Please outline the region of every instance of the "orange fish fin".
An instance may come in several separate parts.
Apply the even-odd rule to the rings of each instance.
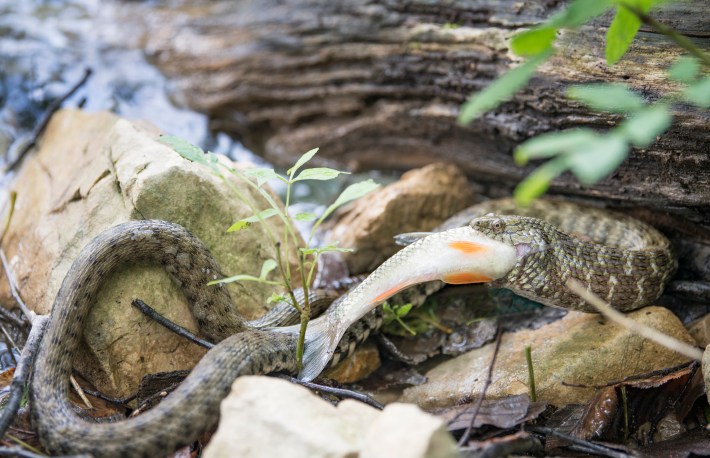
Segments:
[[[403,289],[403,285],[398,285],[380,294],[373,300],[373,303],[375,303],[383,301],[396,293],[402,289]]]
[[[472,242],[468,241],[454,241],[449,243],[450,247],[456,250],[467,254],[471,254],[479,252],[483,252],[489,250],[486,246]]]
[[[452,284],[459,284],[482,283],[489,282],[493,280],[492,278],[485,275],[478,274],[474,273],[461,272],[447,275],[442,278],[445,283]]]

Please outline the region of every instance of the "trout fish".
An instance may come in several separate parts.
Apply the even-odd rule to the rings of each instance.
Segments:
[[[302,370],[298,378],[309,381],[316,377],[327,365],[344,333],[354,322],[398,292],[414,284],[437,280],[450,284],[465,284],[489,282],[503,277],[515,266],[517,259],[515,248],[480,234],[469,226],[465,226],[436,233],[414,235],[417,239],[390,258],[374,271],[358,286],[334,302],[324,314],[309,322],[306,333]],[[270,331],[299,335],[300,325],[272,329]]]

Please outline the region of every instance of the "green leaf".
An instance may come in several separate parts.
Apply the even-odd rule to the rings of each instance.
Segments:
[[[316,247],[303,248],[299,248],[299,250],[306,255],[318,254],[319,255],[326,252],[350,252],[355,251],[351,248],[343,248],[337,246],[339,242],[336,241],[330,244],[324,246]]]
[[[658,136],[662,134],[670,127],[672,120],[672,115],[665,104],[656,104],[651,107],[636,114],[631,117],[618,126],[615,130],[627,138],[630,143],[639,148],[645,148],[654,142]]]
[[[323,220],[339,207],[347,203],[357,199],[365,195],[379,187],[379,184],[375,183],[372,179],[370,179],[349,185],[338,197],[333,204],[328,207],[320,219]]]
[[[268,274],[275,269],[278,265],[277,261],[273,259],[266,259],[262,265],[262,266],[259,278],[261,280],[265,280]]]
[[[597,136],[596,132],[590,129],[584,128],[576,128],[558,132],[552,132],[539,135],[528,140],[518,146],[514,152],[514,159],[518,165],[525,165],[529,160],[550,157],[566,152],[588,142],[593,141]]]
[[[293,182],[305,180],[330,180],[335,178],[341,174],[349,174],[349,172],[344,172],[340,171],[330,168],[326,168],[313,168],[305,169],[299,173],[297,177],[292,180]]]
[[[575,28],[585,23],[593,18],[601,15],[613,6],[612,0],[574,0],[566,9],[559,13],[554,15],[551,19],[546,22],[548,26],[559,28]]]
[[[579,85],[571,87],[567,93],[568,96],[581,102],[594,110],[621,113],[635,112],[647,106],[642,98],[630,90],[623,84],[590,84],[588,85]]]
[[[685,83],[689,83],[693,81],[697,78],[700,71],[700,62],[695,57],[689,56],[683,56],[674,63],[668,70],[668,78]]]
[[[184,158],[192,162],[208,165],[207,164],[204,150],[192,144],[181,138],[174,136],[164,135],[159,137],[159,141],[170,147]]]
[[[240,220],[231,225],[227,230],[227,232],[235,232],[248,228],[252,224],[244,220]]]
[[[413,307],[413,303],[407,303],[396,308],[395,313],[397,317],[401,317],[405,316],[410,312]]]
[[[233,232],[238,231],[250,226],[252,222],[253,223],[265,220],[278,214],[277,210],[273,208],[270,208],[263,210],[256,215],[241,219],[228,228],[226,232]]]
[[[276,303],[281,302],[286,300],[286,298],[284,295],[276,293],[272,293],[270,297],[267,299],[267,303]]]
[[[702,108],[710,108],[710,77],[706,77],[687,87],[683,93],[683,98],[688,102]]]
[[[627,156],[629,151],[629,146],[624,136],[609,134],[604,136],[601,136],[594,141],[583,146],[567,155],[569,168],[583,184],[592,184],[608,175],[616,169]]]
[[[297,170],[307,162],[318,152],[319,148],[315,148],[310,150],[301,156],[297,161],[294,166],[287,170],[287,174],[289,177],[294,175]]]
[[[282,181],[286,182],[287,180],[272,169],[266,168],[258,168],[248,168],[241,171],[242,174],[250,178],[256,179],[258,187],[262,185],[272,179],[279,179]]]
[[[293,219],[299,221],[313,221],[317,219],[317,215],[313,213],[307,212],[302,212],[293,216]]]
[[[639,9],[645,13],[649,12],[652,6],[667,2],[669,0],[614,0],[614,3],[618,6],[628,5]]]
[[[536,70],[552,53],[551,50],[540,54],[534,57],[522,64],[514,68],[495,80],[488,86],[481,91],[474,94],[467,100],[461,108],[458,119],[459,125],[466,125],[482,114],[496,107],[503,101],[508,99],[528,82]]]
[[[562,173],[567,169],[567,156],[561,156],[547,162],[539,167],[526,177],[516,188],[514,193],[514,197],[517,204],[523,206],[527,206],[536,198],[545,193],[548,188],[551,181]]]
[[[250,281],[263,282],[259,278],[249,275],[240,274],[242,275],[237,275],[218,280],[210,281],[207,285],[223,284],[235,282],[240,281]]]
[[[626,8],[618,7],[616,14],[607,32],[606,55],[607,65],[611,66],[615,64],[627,51],[638,31],[641,23],[640,19]]]
[[[512,37],[510,44],[510,48],[516,55],[524,57],[534,56],[551,49],[553,43],[557,35],[557,29],[552,27],[543,26],[534,28],[517,34]]]

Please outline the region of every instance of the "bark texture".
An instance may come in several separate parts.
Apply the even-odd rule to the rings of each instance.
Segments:
[[[514,32],[536,25],[564,7],[565,2],[503,0],[413,1],[246,0],[189,4],[180,15],[166,11],[146,44],[157,65],[175,82],[177,101],[208,114],[214,128],[238,135],[246,145],[276,164],[291,164],[304,151],[319,145],[321,163],[344,166],[353,170],[375,168],[407,169],[440,160],[456,162],[487,195],[505,195],[538,164],[520,168],[513,163],[511,152],[518,143],[538,133],[582,126],[607,129],[619,121],[619,116],[594,113],[564,97],[568,84],[591,82],[627,82],[648,100],[654,100],[678,88],[664,76],[667,68],[683,51],[663,36],[643,28],[620,64],[608,69],[604,59],[604,39],[611,15],[559,37],[560,53],[540,70],[530,85],[505,104],[465,128],[455,124],[459,108],[465,99],[519,62],[507,49],[507,40]],[[567,174],[555,181],[551,191],[572,196],[589,197],[623,207],[641,208],[637,214],[686,240],[693,238],[696,273],[710,270],[710,253],[710,236],[710,113],[687,106],[677,106],[673,128],[645,151],[635,150],[615,173],[593,186],[583,186]],[[666,5],[653,16],[687,35],[704,50],[710,43],[710,12],[704,0]]]

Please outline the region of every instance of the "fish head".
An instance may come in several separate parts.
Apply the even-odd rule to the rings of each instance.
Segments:
[[[444,256],[444,264],[441,269],[440,279],[447,283],[454,284],[485,283],[504,277],[512,270],[517,261],[516,251],[514,247],[496,239],[480,233],[468,226],[442,232],[444,244],[441,248],[440,254]]]

